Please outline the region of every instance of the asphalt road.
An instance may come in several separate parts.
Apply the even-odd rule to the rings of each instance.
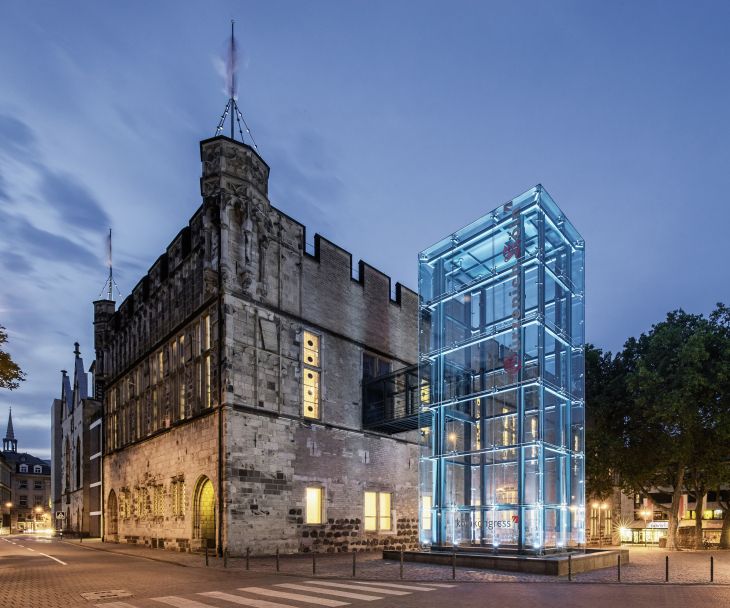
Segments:
[[[187,567],[140,557],[112,553],[48,538],[29,536],[0,537],[0,608],[70,608],[78,606],[117,608],[163,608],[168,605],[183,608],[215,608],[242,606],[261,608],[371,607],[376,608],[480,607],[519,608],[534,606],[553,608],[588,607],[592,608],[677,607],[730,606],[730,586],[678,585],[543,583],[436,583],[422,582],[329,580],[198,567]],[[117,597],[90,596],[85,594],[116,591]]]

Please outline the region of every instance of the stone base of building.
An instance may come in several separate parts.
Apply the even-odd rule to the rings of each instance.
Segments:
[[[573,574],[611,567],[617,567],[619,555],[621,566],[629,564],[629,551],[624,549],[610,549],[606,550],[590,550],[541,556],[510,555],[500,554],[487,554],[477,551],[461,550],[453,552],[423,550],[419,551],[403,551],[403,561],[425,563],[479,569],[489,569],[523,573],[557,576],[567,576],[570,570]],[[383,559],[399,560],[402,554],[397,550],[387,549],[383,551]]]

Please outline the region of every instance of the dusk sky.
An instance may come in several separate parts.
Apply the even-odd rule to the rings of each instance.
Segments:
[[[93,360],[92,301],[99,298],[106,278],[104,243],[109,226],[114,230],[115,277],[124,298],[200,205],[198,141],[212,136],[226,100],[219,64],[233,17],[240,47],[239,102],[264,159],[271,166],[270,197],[274,205],[342,247],[416,290],[417,252],[538,183],[542,183],[586,239],[587,338],[595,344],[613,351],[676,308],[707,314],[717,301],[730,301],[725,227],[730,219],[730,204],[723,193],[730,163],[730,2],[483,1],[139,2],[4,2],[0,22],[0,323],[9,329],[9,350],[28,376],[17,392],[0,391],[0,436],[4,434],[10,404],[20,450],[50,457],[50,402],[60,394],[60,369],[73,369],[73,342],[79,340],[87,368]]]

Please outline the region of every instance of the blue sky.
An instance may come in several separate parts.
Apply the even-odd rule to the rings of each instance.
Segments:
[[[583,235],[587,244],[587,339],[612,351],[675,308],[704,313],[728,297],[729,276],[725,232],[730,210],[723,192],[730,162],[730,56],[727,29],[730,7],[726,2],[466,1],[89,2],[28,2],[4,2],[0,36],[0,323],[9,329],[11,353],[28,372],[28,381],[16,392],[0,391],[0,430],[3,434],[10,403],[21,449],[49,455],[49,407],[60,390],[60,370],[73,368],[73,342],[78,340],[88,366],[93,358],[91,307],[105,281],[104,238],[109,225],[115,230],[115,275],[124,297],[200,204],[198,141],[212,135],[225,102],[224,84],[214,65],[224,48],[230,19],[235,18],[241,51],[239,101],[270,171],[271,202],[307,225],[408,286],[416,288],[416,252],[539,182],[544,185]]]

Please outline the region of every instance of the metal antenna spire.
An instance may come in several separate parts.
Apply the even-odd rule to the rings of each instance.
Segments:
[[[107,300],[114,301],[114,295],[113,291],[115,288],[117,293],[121,298],[121,293],[113,277],[112,254],[112,230],[110,227],[107,242],[107,264],[109,268],[109,275],[100,294],[100,298],[106,288],[107,290]]]
[[[220,119],[216,129],[216,136],[222,134],[225,127],[225,123],[230,112],[230,138],[235,140],[235,125],[237,124],[241,141],[245,143],[243,132],[244,127],[254,149],[258,149],[250,129],[245,120],[236,100],[236,96],[237,84],[236,80],[237,72],[237,49],[234,31],[234,20],[231,20],[231,35],[226,60],[226,82],[229,98]]]

